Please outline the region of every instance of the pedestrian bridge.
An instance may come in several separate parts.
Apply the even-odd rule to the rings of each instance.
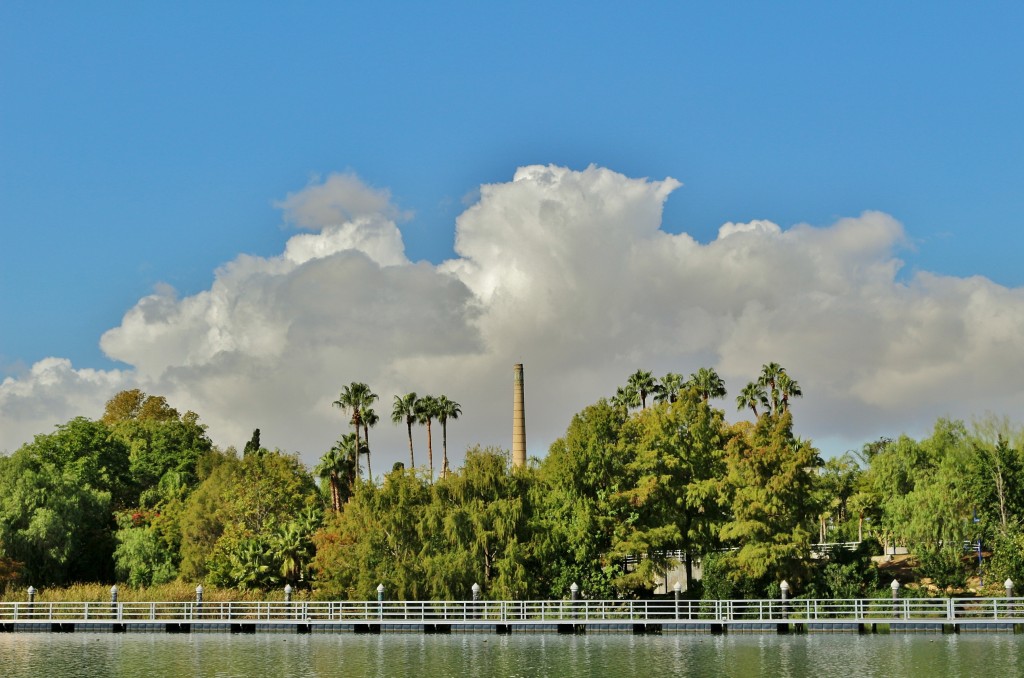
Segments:
[[[928,631],[954,633],[976,631],[1020,632],[1024,627],[1024,598],[971,598],[909,599],[822,599],[689,601],[682,600],[462,601],[79,602],[34,602],[0,603],[0,632],[121,632],[332,633],[336,632],[369,633],[411,632],[416,633],[631,633],[637,634],[767,632],[771,633]]]

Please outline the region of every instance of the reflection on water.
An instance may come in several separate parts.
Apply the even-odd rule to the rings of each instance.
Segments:
[[[415,635],[356,636],[349,634],[304,636],[203,634],[190,635],[77,633],[73,634],[0,634],[0,669],[3,678],[71,676],[262,676],[411,676],[419,678],[478,676],[527,677],[554,676],[757,676],[928,676],[1017,676],[1022,672],[1017,665],[1024,637],[1007,634],[945,636],[936,634],[863,636],[852,634],[789,636],[764,635],[596,636],[520,635],[512,636],[472,635],[433,636]]]

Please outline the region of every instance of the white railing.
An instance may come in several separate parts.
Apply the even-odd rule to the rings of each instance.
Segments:
[[[644,623],[681,622],[727,623],[744,622],[873,622],[877,621],[954,623],[964,621],[999,621],[1024,623],[1024,598],[907,599],[828,599],[681,601],[665,600],[637,601],[597,600],[565,601],[388,601],[146,602],[34,602],[0,603],[0,623],[41,622],[188,623],[192,622],[389,623],[463,624],[468,623],[605,623],[623,622]]]

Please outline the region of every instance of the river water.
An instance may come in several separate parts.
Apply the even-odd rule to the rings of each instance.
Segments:
[[[1024,676],[1024,637],[1010,634],[961,635],[911,634],[876,635],[830,634],[795,636],[760,635],[598,636],[521,635],[507,636],[475,635],[428,636],[422,635],[264,635],[62,634],[0,634],[0,678],[100,676],[122,677],[163,676],[286,676],[292,678],[311,676],[410,676],[414,678],[481,676],[521,677],[599,676],[603,678],[679,676],[778,676],[782,677],[927,676]]]

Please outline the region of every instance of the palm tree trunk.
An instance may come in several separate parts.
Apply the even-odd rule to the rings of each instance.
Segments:
[[[446,419],[441,422],[442,426],[443,460],[442,477],[446,478],[448,474],[448,460],[447,455],[446,432]]]
[[[412,425],[412,421],[408,419],[407,420],[408,440],[409,444],[410,458],[410,470],[415,469],[414,455],[413,448]]]
[[[370,456],[370,448],[368,440],[368,427],[365,421],[363,425],[364,431],[364,436],[366,448],[367,465],[368,477],[372,484],[373,479],[372,474]]]
[[[360,457],[359,450],[361,449],[360,444],[360,419],[358,410],[354,408],[352,422],[354,426],[355,438],[355,477],[361,477]]]
[[[330,484],[332,507],[333,511],[341,511],[340,498],[340,491],[337,473],[332,471],[330,477]]]
[[[432,450],[432,443],[431,422],[428,418],[426,424],[427,425],[428,441],[428,462],[431,479],[433,481],[433,473]]]

